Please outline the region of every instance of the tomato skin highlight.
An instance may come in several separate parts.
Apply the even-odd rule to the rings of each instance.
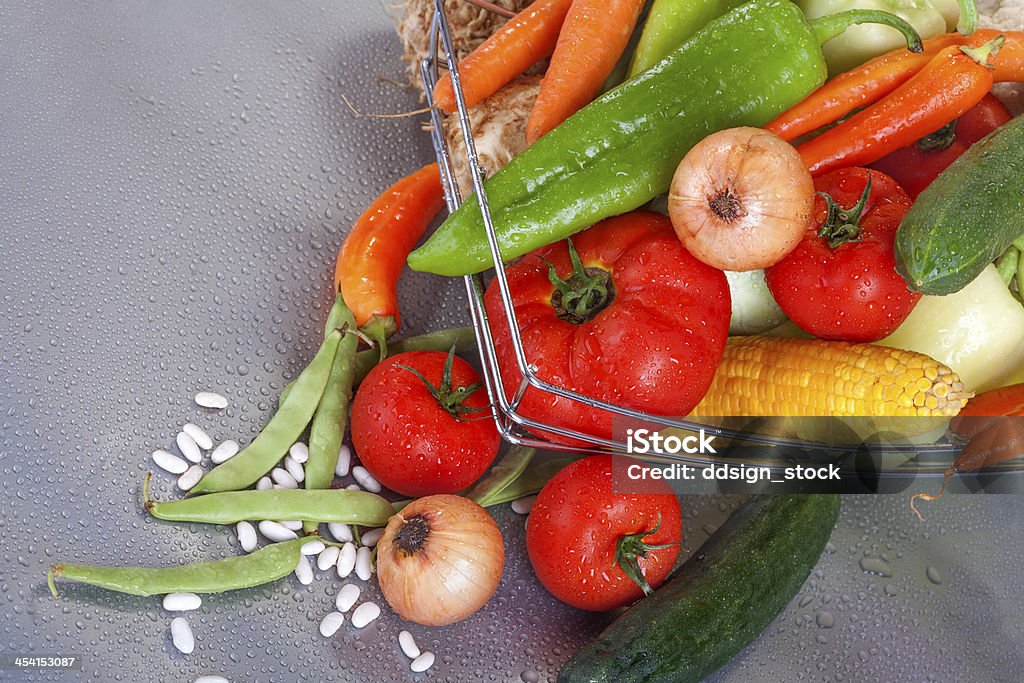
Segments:
[[[627,605],[643,597],[643,592],[616,562],[616,544],[620,536],[653,529],[661,520],[658,531],[643,538],[650,545],[673,544],[650,552],[637,560],[652,589],[661,584],[670,572],[678,555],[681,538],[681,514],[678,500],[664,480],[645,480],[643,488],[661,493],[618,494],[613,492],[612,470],[614,457],[626,456],[594,455],[570,464],[548,482],[537,497],[527,522],[526,542],[530,561],[539,580],[556,598],[581,610],[606,611]]]
[[[861,168],[839,169],[814,179],[816,191],[829,194],[844,210],[856,205],[863,194],[870,176],[872,188],[859,221],[860,233],[858,238],[833,247],[818,232],[828,215],[827,201],[819,194],[815,200],[814,221],[797,247],[780,262],[766,270],[766,281],[773,296],[786,314],[803,330],[822,339],[856,342],[874,342],[890,334],[906,319],[922,295],[910,291],[895,269],[894,243],[896,231],[911,205],[909,197],[890,177],[880,172]]]
[[[1011,120],[1012,115],[1003,103],[990,93],[958,119],[952,144],[946,148],[924,151],[915,143],[895,151],[869,166],[888,174],[914,199],[944,170],[971,146],[989,133]]]
[[[386,487],[400,494],[415,497],[444,493],[455,493],[467,487],[483,474],[493,461],[500,447],[500,437],[488,409],[487,391],[481,388],[471,394],[462,405],[481,410],[457,419],[439,405],[420,378],[402,366],[410,367],[420,372],[436,387],[440,384],[447,353],[426,351],[400,353],[388,358],[375,367],[362,382],[352,404],[351,429],[352,442],[363,465]],[[456,356],[452,369],[452,385],[457,388],[472,385],[480,380],[478,373],[465,361]]]
[[[573,272],[566,240],[536,250],[505,270],[527,358],[542,380],[606,401],[667,416],[686,416],[706,393],[724,350],[731,311],[728,283],[723,272],[697,261],[679,242],[667,217],[650,211],[637,211],[605,220],[571,238],[584,267],[609,273],[614,294],[610,303],[586,321],[576,324],[560,318],[552,302],[556,290],[549,278],[549,261],[563,279]],[[519,413],[546,422],[608,439],[612,433],[612,414],[530,387],[520,403]],[[492,283],[484,297],[506,392],[511,398],[521,379],[498,288]],[[546,433],[544,437],[575,445],[582,442]]]

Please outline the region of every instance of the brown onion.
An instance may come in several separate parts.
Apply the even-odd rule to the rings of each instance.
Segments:
[[[377,547],[377,567],[379,584],[386,601],[403,619],[430,626],[447,625],[464,619],[482,607],[494,593],[500,581],[504,560],[503,538],[495,522],[483,508],[469,499],[453,495],[441,494],[417,499],[391,518]]]
[[[811,225],[814,196],[813,180],[799,154],[791,145],[772,133],[758,128],[741,127],[720,131],[709,136],[692,148],[679,165],[673,177],[668,200],[669,214],[677,235],[691,254],[706,264],[727,271],[747,271],[765,268],[777,262],[795,248]]]

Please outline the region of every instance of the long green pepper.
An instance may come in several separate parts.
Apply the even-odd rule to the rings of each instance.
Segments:
[[[346,334],[339,343],[325,389],[311,421],[309,437],[309,456],[305,466],[304,488],[308,490],[328,489],[333,481],[341,446],[347,425],[349,404],[351,399],[354,380],[354,362],[359,338],[353,334]],[[357,329],[355,320],[339,291],[327,322],[333,326],[353,330]],[[303,529],[308,533],[316,532],[317,522],[326,520],[309,519]]]
[[[857,23],[887,23],[910,37],[920,51],[920,38],[905,21],[881,11],[855,10],[808,23],[797,6],[788,0],[754,0],[713,21],[654,67],[596,99],[528,148],[486,182],[487,196],[502,258],[507,261],[539,247],[563,239],[607,217],[636,209],[668,189],[675,169],[690,148],[710,133],[736,126],[761,126],[796,104],[825,81],[827,70],[819,44]],[[478,201],[470,199],[460,206],[407,261],[413,269],[452,276],[474,273],[494,266]]]
[[[58,597],[55,579],[60,578],[88,584],[118,592],[141,596],[161,595],[174,592],[217,593],[260,585],[282,578],[294,570],[301,556],[301,547],[308,542],[320,539],[314,535],[290,541],[272,544],[247,555],[172,567],[116,567],[95,565],[57,564],[52,566],[48,575],[48,584],[54,597]]]
[[[238,490],[248,487],[269,471],[281,460],[309,423],[324,393],[342,335],[339,329],[330,333],[320,347],[313,359],[296,380],[294,389],[275,415],[250,445],[235,456],[207,473],[194,488],[189,491],[189,496],[214,492]]]
[[[690,38],[711,21],[742,4],[742,0],[654,0],[630,65],[629,78],[633,78],[658,63]]]

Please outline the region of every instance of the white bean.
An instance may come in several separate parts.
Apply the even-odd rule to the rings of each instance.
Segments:
[[[208,450],[213,447],[212,439],[207,432],[197,425],[193,423],[185,423],[182,429],[201,449]]]
[[[301,554],[309,556],[321,553],[326,547],[322,540],[313,540],[301,545],[300,550]]]
[[[427,650],[420,655],[411,663],[410,668],[412,672],[419,673],[423,672],[429,669],[434,663],[435,658],[434,654]]]
[[[259,522],[258,527],[260,533],[273,542],[282,542],[292,540],[298,538],[297,534],[276,522],[264,520]]]
[[[267,476],[263,476],[257,481],[256,488],[258,490],[268,490],[273,487],[273,483],[271,479]]]
[[[307,557],[303,555],[300,555],[294,571],[301,585],[310,585],[314,579],[312,567]]]
[[[321,570],[326,570],[332,567],[336,566],[340,552],[340,548],[336,546],[329,546],[322,550],[317,557],[317,567]]]
[[[298,489],[298,483],[292,475],[287,471],[281,468],[274,468],[270,474],[271,480],[283,488],[292,489]]]
[[[194,635],[188,622],[182,617],[175,617],[170,624],[170,631],[172,638],[172,642],[175,648],[184,654],[190,654],[194,651],[195,645]]]
[[[193,465],[180,476],[177,482],[177,487],[183,491],[187,491],[194,487],[202,478],[204,474],[204,470],[198,465]]]
[[[527,515],[531,510],[537,498],[536,494],[512,501],[511,508],[515,513],[522,515]]]
[[[300,531],[303,527],[303,522],[296,520],[277,520],[280,525],[292,531]]]
[[[176,592],[167,594],[163,598],[162,605],[165,610],[178,612],[185,611],[191,611],[199,608],[202,604],[202,600],[200,596],[194,593],[186,592]]]
[[[378,527],[365,532],[360,537],[361,544],[368,547],[375,547],[383,535],[384,531],[384,527]]]
[[[347,476],[350,470],[351,460],[351,449],[346,445],[341,445],[339,452],[337,464],[335,470],[335,475],[339,477]]]
[[[366,546],[358,548],[357,552],[355,566],[355,573],[361,580],[366,581],[370,579],[373,573],[371,561],[371,549]]]
[[[202,407],[216,409],[222,409],[228,406],[228,400],[223,396],[217,393],[208,391],[201,391],[196,394],[194,399],[197,404]]]
[[[335,540],[342,543],[352,541],[354,537],[351,528],[348,524],[330,522],[332,523],[328,523],[328,530]]]
[[[349,576],[353,570],[356,562],[357,552],[356,548],[353,542],[346,542],[341,548],[337,564],[337,573],[340,578],[345,578]]]
[[[340,612],[332,612],[324,617],[319,626],[319,631],[321,635],[328,638],[334,635],[340,628],[344,621],[344,615]]]
[[[412,635],[408,630],[402,630],[398,636],[398,642],[404,654],[409,658],[414,660],[420,656],[421,652]]]
[[[346,487],[347,490],[357,491],[361,491],[363,490],[358,484],[354,484],[354,483],[347,486]]]
[[[211,454],[211,461],[215,464],[220,464],[235,456],[240,450],[240,446],[236,440],[226,440],[216,447]]]
[[[368,491],[376,493],[381,492],[381,485],[365,467],[361,466],[356,466],[352,468],[352,474],[358,484]]]
[[[236,526],[236,533],[238,537],[239,543],[244,552],[249,553],[253,552],[257,548],[258,542],[258,538],[255,530],[251,523],[244,521],[240,521]]]
[[[297,483],[302,483],[305,479],[304,466],[289,455],[284,458],[284,469],[294,478]]]
[[[356,607],[352,614],[351,621],[353,626],[358,629],[362,629],[379,617],[381,610],[379,606],[372,602],[366,602]]]
[[[361,592],[360,588],[357,584],[347,583],[343,585],[336,598],[336,608],[343,613],[349,611],[358,599]]]
[[[290,456],[298,463],[304,463],[308,461],[309,455],[308,447],[305,443],[297,442],[290,447],[289,452]]]
[[[171,474],[182,475],[188,468],[190,464],[183,459],[165,450],[160,449],[153,452],[152,459],[157,466]]]
[[[203,675],[196,679],[195,679],[194,683],[230,683],[230,681],[225,677],[217,675]]]
[[[184,432],[179,432],[175,439],[177,447],[185,458],[194,463],[199,463],[202,459],[202,454],[198,446],[191,436]]]

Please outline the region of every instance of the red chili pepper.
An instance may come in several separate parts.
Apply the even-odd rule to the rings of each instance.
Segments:
[[[864,166],[941,128],[960,116],[979,102],[992,87],[994,75],[987,59],[1004,43],[1000,37],[978,48],[955,46],[946,47],[913,77],[876,104],[856,114],[842,123],[797,148],[812,174],[817,175],[842,167]]]
[[[959,454],[954,465],[946,471],[941,488],[936,495],[919,493],[911,497],[911,509],[921,518],[915,506],[916,499],[935,501],[942,496],[949,478],[958,473],[971,471],[1024,456],[1024,385],[1021,383],[989,391],[971,398],[958,416],[951,421],[951,430],[959,436],[969,440]]]
[[[434,163],[427,166],[397,182],[380,195],[358,219],[339,251],[335,273],[335,284],[363,332],[381,344],[398,329],[400,323],[397,296],[397,282],[408,255],[435,216],[445,206],[438,165]]]
[[[955,33],[945,34],[924,42],[924,53],[913,53],[903,48],[882,55],[857,68],[836,77],[789,110],[764,127],[789,141],[834,123],[858,108],[871,105],[905,83],[927,65],[941,50],[952,45],[979,47],[1001,35],[1005,35],[1005,42],[998,54],[991,57],[994,82],[1024,82],[1024,31],[1003,32],[992,29],[981,29],[967,37]]]
[[[1008,109],[993,95],[987,94],[981,101],[962,116],[941,129],[909,145],[889,154],[873,164],[871,168],[881,171],[893,177],[911,198],[915,198],[946,168],[972,145],[992,131],[1011,120],[1012,116]]]

